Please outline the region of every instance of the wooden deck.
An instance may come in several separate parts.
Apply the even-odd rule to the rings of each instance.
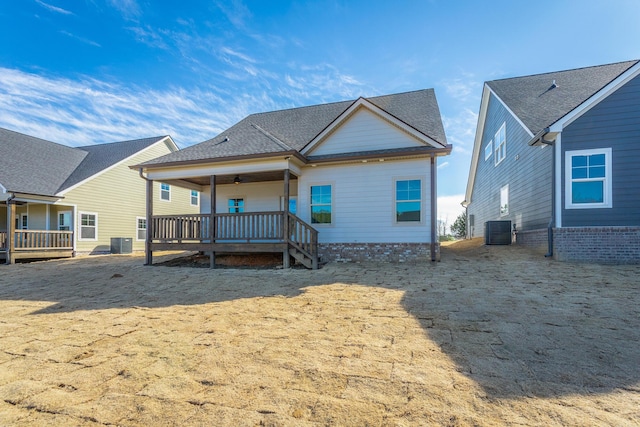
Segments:
[[[6,260],[9,255],[12,261],[18,259],[33,259],[50,258],[73,257],[73,231],[43,230],[17,230],[14,234],[14,238],[10,243],[12,248],[8,248],[7,232],[0,232],[0,259]]]
[[[188,250],[214,253],[247,252],[283,252],[283,264],[288,267],[288,257],[292,257],[307,267],[314,269],[318,268],[317,231],[311,226],[289,212],[285,222],[285,213],[281,211],[270,212],[232,213],[151,216],[151,225],[147,228],[150,250]]]

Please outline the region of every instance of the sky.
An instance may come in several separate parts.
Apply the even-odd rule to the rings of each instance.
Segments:
[[[448,141],[453,147],[452,154],[438,161],[438,208],[440,219],[451,225],[462,210],[482,90],[484,81],[640,59],[640,0],[495,0],[491,1],[459,0],[246,1],[238,0],[3,0],[0,6],[0,127],[71,146],[171,135],[181,148],[212,138],[241,119],[253,113],[430,88],[435,89]]]

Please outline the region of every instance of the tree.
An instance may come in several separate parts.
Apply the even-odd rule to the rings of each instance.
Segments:
[[[467,215],[466,211],[458,216],[452,225],[451,228],[452,233],[457,237],[462,238],[466,237],[466,233]]]

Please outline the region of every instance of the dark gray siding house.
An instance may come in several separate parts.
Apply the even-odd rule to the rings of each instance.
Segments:
[[[637,166],[640,160],[640,61],[629,61],[618,63],[486,82],[484,86],[469,177],[464,205],[469,216],[468,237],[483,237],[487,221],[510,220],[515,227],[516,243],[539,248],[561,260],[608,262],[640,262],[640,170]]]

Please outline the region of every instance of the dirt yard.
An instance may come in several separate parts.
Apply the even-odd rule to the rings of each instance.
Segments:
[[[494,426],[640,425],[640,266],[607,266],[558,263],[517,247],[484,246],[464,241],[442,249],[441,263],[399,264],[328,264],[322,270],[241,269],[144,266],[140,256],[99,256],[0,267],[0,425],[95,426],[227,426]]]

